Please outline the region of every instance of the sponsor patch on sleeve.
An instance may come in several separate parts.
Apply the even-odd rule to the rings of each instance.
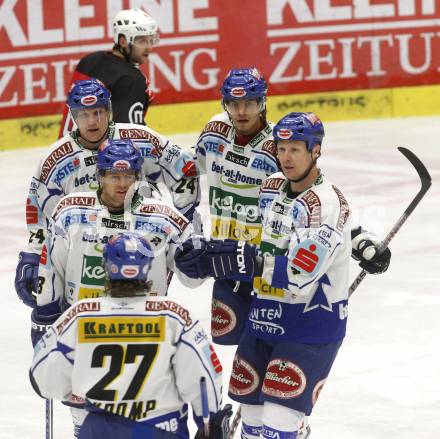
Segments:
[[[324,246],[311,239],[307,239],[292,249],[290,261],[292,266],[301,273],[312,277],[316,274],[324,261],[328,251]]]
[[[213,133],[218,134],[224,137],[228,136],[231,130],[231,126],[223,122],[219,121],[210,121],[205,127],[202,134],[207,133]]]
[[[338,197],[340,206],[340,210],[336,226],[337,230],[342,231],[345,224],[346,223],[350,213],[350,211],[348,203],[342,193],[337,187],[333,186],[332,186]]]
[[[73,148],[70,142],[66,142],[57,148],[47,157],[42,166],[40,176],[40,181],[47,183],[50,174],[52,170],[60,159],[70,153],[73,152]]]
[[[274,177],[272,178],[267,178],[264,182],[261,188],[262,190],[266,189],[273,190],[278,190],[286,180],[283,178]]]

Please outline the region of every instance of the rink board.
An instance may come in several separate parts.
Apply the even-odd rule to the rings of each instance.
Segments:
[[[388,118],[415,116],[426,116],[440,114],[440,85],[428,85],[424,86],[345,91],[322,93],[270,96],[267,103],[268,113],[268,119],[275,122],[287,113],[294,111],[311,111],[317,113],[324,122],[335,121]],[[219,100],[209,101],[151,106],[147,118],[149,126],[161,133],[169,135],[175,133],[200,132],[208,120],[214,115],[222,111]],[[51,144],[57,139],[61,115],[50,115],[25,118],[0,120],[0,150],[43,146]]]

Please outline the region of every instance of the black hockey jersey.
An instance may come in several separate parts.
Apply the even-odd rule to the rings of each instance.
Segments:
[[[114,55],[111,51],[100,51],[86,55],[80,60],[72,77],[72,83],[93,77],[99,79],[111,91],[111,97],[113,113],[113,121],[120,123],[133,123],[145,125],[145,117],[148,106],[152,99],[153,94],[149,89],[149,82],[139,68]],[[73,129],[73,122],[70,117],[69,111],[67,105],[65,105],[60,130],[59,137],[63,136]]]

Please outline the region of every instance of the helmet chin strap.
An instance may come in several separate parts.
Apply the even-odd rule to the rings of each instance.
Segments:
[[[126,62],[132,64],[136,64],[132,61],[131,56],[132,43],[128,43],[128,46],[129,50],[126,50],[125,48],[118,44],[115,44],[115,46],[120,54],[123,56]]]
[[[310,173],[312,169],[316,164],[318,157],[319,159],[320,154],[318,154],[311,162],[308,167],[300,177],[296,179],[289,179],[289,181],[294,183],[298,183],[307,178]],[[310,152],[310,156],[312,157],[312,152]]]

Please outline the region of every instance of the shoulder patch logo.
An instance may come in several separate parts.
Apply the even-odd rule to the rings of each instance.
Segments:
[[[47,158],[44,162],[41,169],[40,177],[40,181],[47,183],[48,178],[51,171],[55,166],[60,159],[70,153],[73,152],[73,148],[70,142],[66,142],[54,150]]]
[[[210,121],[205,127],[203,131],[203,133],[213,133],[218,134],[224,137],[228,136],[231,130],[231,126],[223,122],[219,121]]]
[[[283,178],[269,178],[265,180],[262,186],[262,189],[271,189],[276,190],[280,188],[285,181],[285,179]]]
[[[337,231],[338,229],[341,233],[348,218],[350,211],[348,203],[342,193],[336,186],[332,185],[332,186],[338,197],[340,206],[340,210],[338,220],[336,225]]]
[[[262,147],[262,151],[266,152],[272,155],[272,156],[276,156],[276,146],[274,141],[272,140],[268,140],[266,141],[265,141]]]
[[[58,204],[56,208],[56,210],[53,216],[54,216],[55,219],[59,213],[65,208],[72,206],[94,206],[96,201],[97,200],[93,197],[75,196],[69,196],[71,197],[66,197],[61,200]]]

